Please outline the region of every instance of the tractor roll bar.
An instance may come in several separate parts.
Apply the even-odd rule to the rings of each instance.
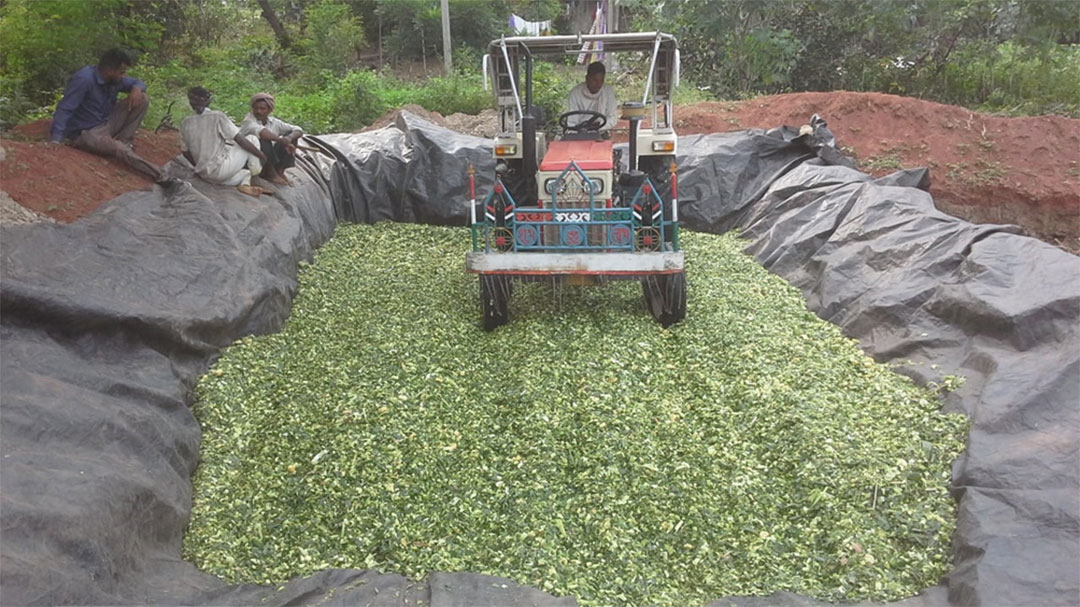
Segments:
[[[651,90],[654,70],[659,52],[661,42],[660,35],[657,34],[654,46],[645,89],[642,100],[643,105],[648,102]],[[655,122],[655,115],[654,117],[654,124]]]
[[[629,32],[605,34],[589,34],[542,36],[521,36],[503,37],[490,42],[490,48],[504,44],[514,46],[523,43],[528,44],[532,52],[537,55],[560,54],[566,52],[578,53],[583,42],[604,42],[604,52],[647,51],[652,50],[657,39],[666,44],[677,45],[675,37],[669,33],[655,32]]]
[[[504,37],[501,45],[502,54],[506,64],[512,90],[517,107],[519,120],[523,115],[523,113],[520,98],[514,78],[514,70],[508,54],[505,38]]]

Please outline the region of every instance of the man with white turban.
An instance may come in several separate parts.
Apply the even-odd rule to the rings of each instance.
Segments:
[[[240,126],[240,133],[245,136],[254,136],[258,138],[260,149],[266,158],[261,176],[271,182],[280,185],[291,185],[284,174],[285,169],[295,166],[296,141],[304,134],[300,128],[270,115],[274,111],[275,104],[273,96],[268,93],[258,93],[251,97],[251,111],[245,117]]]

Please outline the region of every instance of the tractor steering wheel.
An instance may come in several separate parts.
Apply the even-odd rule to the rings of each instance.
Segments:
[[[586,131],[598,131],[607,124],[606,116],[602,113],[589,110],[576,110],[562,113],[558,120],[560,127],[565,131],[581,132]],[[587,119],[572,126],[568,123],[569,119],[576,116],[587,116]]]

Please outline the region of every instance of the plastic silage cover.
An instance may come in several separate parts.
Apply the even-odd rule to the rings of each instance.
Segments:
[[[222,347],[247,334],[279,330],[296,292],[296,266],[331,236],[336,221],[400,220],[464,226],[467,214],[466,164],[476,165],[479,192],[491,184],[490,141],[452,133],[403,112],[394,126],[368,133],[326,136],[314,141],[334,157],[311,158],[292,174],[295,185],[257,199],[201,182],[186,172],[190,185],[125,194],[78,223],[7,226],[0,230],[0,604],[573,605],[573,597],[554,597],[500,578],[467,573],[433,573],[423,580],[359,570],[328,570],[277,586],[229,585],[181,560],[179,548],[191,507],[191,475],[198,461],[199,427],[190,410],[192,387]],[[925,382],[962,374],[967,382],[945,402],[973,420],[967,453],[953,465],[953,490],[959,505],[953,568],[945,581],[904,604],[1005,605],[1073,605],[1080,602],[1080,258],[1001,226],[974,225],[935,211],[924,171],[907,171],[876,180],[851,168],[837,152],[823,123],[808,136],[786,129],[681,137],[679,147],[681,220],[688,228],[712,232],[740,229],[752,254],[765,266],[803,290],[810,308],[857,339],[870,354]],[[804,597],[783,593],[767,597],[717,597],[717,605],[816,604]]]

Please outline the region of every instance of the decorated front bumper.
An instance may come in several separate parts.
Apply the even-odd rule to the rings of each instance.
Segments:
[[[625,275],[676,274],[684,271],[684,255],[682,251],[627,253],[543,253],[533,252],[525,253],[476,251],[466,253],[466,269],[470,272],[483,274],[532,275],[599,275],[610,276]]]

